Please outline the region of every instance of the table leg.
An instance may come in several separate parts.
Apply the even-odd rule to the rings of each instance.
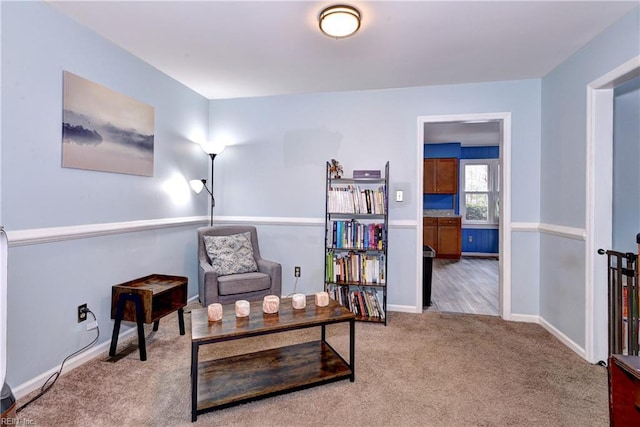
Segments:
[[[116,310],[115,320],[114,325],[109,355],[111,357],[115,356],[116,352],[117,344],[122,317],[123,307],[125,299],[123,298],[123,294],[121,294],[118,299]]]
[[[140,357],[140,361],[145,361],[147,357],[146,354],[146,346],[145,341],[142,304],[140,296],[136,294],[120,294],[118,300],[116,315],[109,355],[113,357],[116,352],[117,343],[124,305],[125,301],[133,301],[136,309],[136,318]]]
[[[158,331],[159,325],[159,320],[155,320],[157,321],[154,321],[153,326],[153,331]]]
[[[198,354],[199,346],[196,342],[192,342],[191,354],[191,384],[192,388],[191,415],[191,421],[194,422],[197,420],[197,394],[198,360]]]
[[[184,317],[184,310],[183,308],[179,308],[178,311],[178,318],[180,335],[184,335],[185,334]]]
[[[140,296],[136,294],[132,294],[128,296],[134,301],[136,308],[136,317],[138,337],[140,357],[140,361],[146,361],[147,357],[146,352],[146,344],[144,330],[144,323],[142,306],[142,302]]]

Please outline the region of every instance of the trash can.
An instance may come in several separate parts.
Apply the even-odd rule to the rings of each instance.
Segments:
[[[423,306],[431,306],[432,275],[433,263],[433,259],[436,255],[435,250],[431,247],[426,244],[423,248]]]

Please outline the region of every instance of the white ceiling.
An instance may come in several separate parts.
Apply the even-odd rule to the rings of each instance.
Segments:
[[[323,7],[342,2],[310,1],[47,1],[54,7],[207,98],[214,99],[351,90],[377,89],[535,78],[541,78],[640,2],[636,1],[617,2],[613,1],[506,1],[346,1],[362,11],[362,29],[352,38],[336,40],[320,34],[316,17]]]

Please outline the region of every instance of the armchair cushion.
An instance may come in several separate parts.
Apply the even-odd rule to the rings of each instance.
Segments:
[[[220,276],[244,273],[256,272],[258,269],[254,256],[252,244],[249,232],[245,232],[231,235],[203,236],[205,247],[214,271]]]
[[[251,272],[249,273],[239,274],[224,276],[218,278],[218,291],[219,295],[224,296],[229,295],[244,294],[252,292],[256,292],[270,289],[271,285],[271,281],[270,276],[264,273],[256,272]]]

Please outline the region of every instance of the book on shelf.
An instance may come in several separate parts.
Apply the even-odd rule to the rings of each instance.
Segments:
[[[332,285],[328,290],[330,297],[357,315],[363,317],[377,318],[384,321],[385,313],[380,294],[377,290],[370,288],[355,287],[348,285]]]
[[[361,214],[385,214],[385,209],[386,191],[384,186],[374,189],[362,189],[356,185],[342,185],[338,186],[333,186],[329,188],[328,197],[328,213]]]
[[[373,250],[383,250],[386,236],[385,235],[384,224],[376,223],[365,224],[353,219],[349,220],[336,220],[330,222],[330,226],[332,241],[327,243],[333,248],[339,248]]]
[[[387,293],[386,288],[386,253],[387,249],[389,162],[385,165],[384,175],[378,171],[374,174],[369,171],[361,179],[354,173],[354,179],[337,179],[332,172],[331,164],[327,161],[325,232],[325,289],[330,297],[355,314],[358,321],[387,323],[386,314]]]
[[[384,266],[385,268],[385,258],[384,254],[369,255],[364,253],[346,252],[337,253],[332,251],[326,251],[326,277],[330,282],[337,283],[345,282],[354,283],[360,283],[364,284],[369,283],[384,285],[385,281]]]

